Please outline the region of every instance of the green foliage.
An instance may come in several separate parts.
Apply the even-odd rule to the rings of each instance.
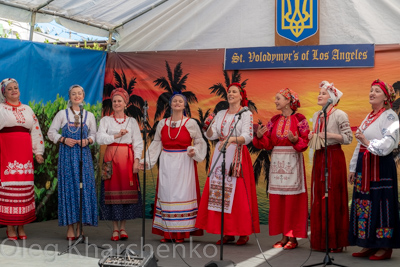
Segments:
[[[42,221],[54,219],[57,219],[58,215],[58,195],[57,188],[58,182],[57,175],[58,157],[59,145],[54,143],[47,138],[47,133],[56,114],[67,107],[67,101],[58,95],[54,102],[48,101],[45,105],[41,102],[37,103],[33,102],[29,102],[29,104],[38,119],[44,137],[45,145],[45,152],[44,156],[45,160],[43,164],[37,164],[35,160],[35,195],[37,220]],[[98,123],[101,117],[101,102],[94,105],[86,104],[84,108],[88,111],[92,112]],[[97,164],[99,156],[99,145],[95,144],[90,147],[92,153],[96,176],[99,177],[98,172],[98,164]]]

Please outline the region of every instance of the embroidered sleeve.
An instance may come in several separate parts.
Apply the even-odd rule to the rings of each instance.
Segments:
[[[159,156],[162,149],[161,135],[161,131],[165,123],[165,122],[164,118],[163,120],[159,121],[157,126],[156,131],[154,138],[146,152],[146,157],[147,169],[150,169],[154,167],[154,166],[157,162]],[[140,163],[144,163],[144,159],[141,159]]]
[[[200,129],[196,121],[192,119],[190,119],[187,123],[186,125],[191,137],[193,141],[193,146],[188,147],[188,150],[193,148],[195,152],[195,154],[193,158],[195,161],[199,162],[203,161],[206,155],[207,151],[207,145],[204,139]]]
[[[133,121],[131,123],[132,139],[133,149],[135,157],[135,159],[141,159],[143,150],[143,141],[140,129],[136,119],[132,118],[128,118]]]
[[[381,132],[383,138],[379,139],[374,139],[370,140],[370,143],[367,149],[372,153],[379,156],[385,156],[392,152],[396,148],[398,147],[399,139],[399,120],[397,115],[390,109],[389,112],[385,112],[380,116],[385,116],[382,123],[380,124]]]
[[[33,119],[33,123],[32,127],[30,131],[32,143],[32,149],[34,154],[37,155],[35,154],[43,155],[44,153],[45,146],[44,145],[44,141],[40,126],[38,120],[36,116],[33,112],[28,106],[29,110]]]
[[[342,145],[343,144],[345,144],[346,145],[351,143],[353,139],[353,134],[351,129],[349,120],[347,114],[343,112],[341,112],[338,117],[338,119],[337,121],[340,133],[342,135],[343,139]]]
[[[273,145],[271,139],[271,135],[274,123],[272,121],[272,119],[266,124],[267,130],[264,135],[260,138],[257,137],[257,135],[254,135],[253,142],[253,144],[256,148],[261,149],[271,150],[273,147]]]
[[[298,114],[297,118],[299,122],[298,121],[297,127],[299,134],[297,142],[294,145],[293,143],[293,147],[296,151],[300,152],[304,152],[308,147],[308,141],[309,143],[308,135],[310,131],[308,122],[304,116],[300,114]],[[298,119],[300,118],[301,120]]]
[[[244,137],[245,141],[245,145],[249,144],[252,141],[253,137],[253,115],[250,111],[246,111],[248,112],[243,113],[242,120],[241,136]]]

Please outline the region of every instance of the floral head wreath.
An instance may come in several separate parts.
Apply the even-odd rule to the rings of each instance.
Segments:
[[[242,98],[241,103],[240,103],[242,107],[247,106],[248,106],[248,102],[247,93],[245,89],[243,89],[241,84],[236,82],[231,83],[228,87],[228,91],[231,86],[235,86],[239,88],[239,91]]]
[[[387,103],[388,100],[390,104],[391,107],[396,97],[396,94],[394,88],[389,84],[384,82],[379,79],[376,80],[371,83],[371,88],[374,84],[375,85],[379,86],[387,97],[388,98],[386,102],[385,100],[385,106]]]
[[[325,88],[333,101],[333,106],[336,106],[338,103],[343,94],[340,90],[335,87],[333,83],[329,83],[328,81],[323,81],[319,84],[319,88]]]
[[[290,100],[290,108],[294,111],[295,111],[301,106],[300,103],[297,93],[288,88],[284,88],[286,89],[281,89],[279,92],[279,94],[283,95],[286,98]]]

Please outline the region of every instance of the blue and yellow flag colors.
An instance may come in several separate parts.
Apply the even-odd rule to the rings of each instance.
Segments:
[[[276,30],[279,35],[285,38],[297,43],[303,40],[308,38],[318,32],[318,0],[277,0],[276,15]]]

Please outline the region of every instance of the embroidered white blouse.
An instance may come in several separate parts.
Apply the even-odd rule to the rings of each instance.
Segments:
[[[207,151],[207,147],[206,143],[203,138],[199,127],[196,121],[192,119],[190,119],[186,122],[185,126],[193,140],[193,144],[188,148],[193,148],[195,153],[192,159],[198,162],[203,161],[206,155]],[[149,170],[156,164],[161,151],[163,148],[161,140],[161,131],[165,124],[166,119],[162,119],[158,124],[154,138],[149,147],[147,151],[146,161]],[[182,123],[180,119],[179,121],[176,121],[177,125],[179,125]],[[167,126],[169,126],[170,121],[167,119]],[[183,119],[184,124],[186,119]],[[140,162],[143,163],[143,158]]]
[[[67,123],[66,111],[63,109],[58,112],[54,118],[50,127],[47,134],[50,140],[54,142],[55,143],[57,143],[61,137],[59,130],[63,128]],[[94,116],[93,113],[84,110],[83,115],[83,120],[85,121],[86,112],[88,113],[87,115],[86,124],[88,128],[88,138],[90,138],[94,143],[95,141],[96,129],[96,121]],[[74,122],[74,115],[70,109],[68,109],[68,114],[70,122]],[[75,111],[75,114],[79,114],[81,113],[79,111]],[[79,116],[79,123],[80,121],[80,115]]]
[[[38,120],[32,109],[27,105],[22,104],[18,107],[14,108],[6,103],[0,103],[0,129],[7,127],[21,126],[30,130],[30,132],[32,143],[32,150],[35,155],[43,155],[44,151],[44,142],[43,137]]]
[[[217,114],[211,127],[212,127],[213,135],[210,137],[208,137],[205,132],[207,139],[212,140],[218,139],[222,137],[221,133],[221,129],[223,130],[222,133],[224,136],[228,136],[230,129],[234,127],[235,122],[232,120],[237,120],[238,116],[235,117],[235,114],[229,114],[225,112],[228,110],[220,110]],[[253,139],[253,114],[249,111],[247,111],[242,114],[241,120],[237,123],[236,130],[234,130],[232,135],[233,137],[238,136],[236,137],[242,136],[245,140],[245,145],[249,144]]]
[[[117,119],[118,123],[115,121],[114,117],[110,116],[105,116],[100,120],[100,124],[96,136],[97,143],[101,145],[108,145],[113,143],[128,144],[132,144],[135,157],[135,159],[141,159],[143,148],[143,144],[142,137],[139,126],[135,118],[129,117],[126,118],[125,123],[123,119]],[[121,129],[125,129],[129,132],[121,137],[114,140],[114,135],[119,133]]]
[[[343,144],[346,145],[351,143],[353,139],[353,134],[351,129],[349,120],[347,114],[343,111],[338,109],[334,109],[328,118],[327,129],[328,133],[340,134],[343,138],[343,142],[341,143],[334,139],[328,139],[327,141],[328,145]],[[314,113],[312,120],[313,124],[313,132],[319,132],[319,129],[315,129],[315,126],[321,111],[317,111],[319,112]],[[321,116],[319,125],[324,122],[323,116]]]
[[[397,115],[393,110],[390,109],[385,111],[371,124],[364,130],[363,135],[371,142],[367,148],[372,154],[380,156],[385,156],[394,151],[392,150],[398,147],[399,141],[399,119]],[[356,168],[357,160],[360,148],[360,142],[358,142],[352,157],[349,168],[350,172],[355,172]],[[360,125],[363,125],[368,116],[367,116]]]

